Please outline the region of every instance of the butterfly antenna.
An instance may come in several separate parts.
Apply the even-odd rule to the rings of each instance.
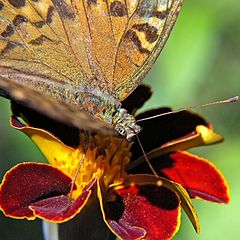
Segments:
[[[183,108],[176,110],[164,113],[163,113],[156,115],[141,119],[140,119],[135,122],[140,122],[152,119],[157,118],[161,116],[169,115],[171,114],[180,112],[193,109],[199,108],[203,108],[208,107],[214,105],[229,103],[233,103],[239,101],[239,96],[233,96],[235,97],[230,97],[230,98],[217,101],[205,104],[193,106],[185,108]]]
[[[72,195],[72,194],[74,187],[76,181],[79,173],[84,161],[87,151],[87,150],[89,146],[89,141],[90,143],[89,139],[90,139],[89,133],[88,131],[84,131],[85,135],[85,147],[84,147],[82,156],[80,160],[77,168],[71,183],[70,193],[69,194],[71,199]],[[80,133],[80,139],[81,137],[81,131]]]
[[[150,162],[150,161],[147,156],[143,147],[137,134],[136,136],[137,140],[142,151],[145,159],[149,167],[154,175],[154,176],[159,177],[159,176]]]

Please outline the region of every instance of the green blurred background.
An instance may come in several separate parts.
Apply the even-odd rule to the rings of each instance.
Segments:
[[[160,58],[146,78],[146,82],[152,85],[154,90],[154,96],[143,108],[147,109],[162,106],[171,106],[176,109],[208,102],[240,94],[240,2],[236,0],[210,0],[194,1],[186,0],[174,30]],[[201,233],[197,237],[189,221],[183,212],[181,229],[174,239],[179,240],[211,240],[240,239],[240,191],[239,187],[240,181],[240,173],[239,169],[240,163],[240,103],[209,107],[205,109],[196,109],[196,111],[202,113],[214,126],[217,132],[221,133],[226,138],[223,143],[212,146],[195,149],[191,151],[210,160],[223,172],[227,179],[230,187],[231,201],[229,205],[219,205],[194,199],[194,205],[198,212],[201,224]],[[0,120],[0,171],[1,179],[6,171],[19,162],[28,161],[46,161],[36,147],[22,134],[10,128],[8,122],[10,114],[8,101],[0,98],[0,107],[1,111]],[[0,240],[42,240],[41,221],[8,220],[1,213],[0,218]]]

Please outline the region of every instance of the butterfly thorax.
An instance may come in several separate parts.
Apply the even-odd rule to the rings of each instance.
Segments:
[[[74,95],[78,97],[76,99],[79,104],[79,107],[87,111],[94,116],[106,122],[114,127],[117,132],[121,135],[125,137],[129,140],[135,135],[139,133],[141,129],[136,123],[136,119],[132,115],[128,113],[126,109],[122,108],[120,103],[112,97],[106,94],[104,94],[99,91],[86,90],[82,91],[77,90]]]
[[[131,140],[132,138],[133,137],[141,131],[141,128],[138,124],[137,126],[136,120],[133,115],[129,114],[126,109],[122,108],[119,108],[113,118],[114,122],[115,130],[121,134],[121,135],[125,136],[127,140]]]
[[[92,115],[104,121],[109,124],[121,135],[125,137],[129,140],[141,131],[141,127],[136,124],[136,120],[134,116],[128,113],[127,110],[121,107],[121,103],[111,96],[98,90],[87,89],[87,88],[82,89],[70,86],[67,88],[63,88],[60,86],[51,86],[50,90],[49,95],[51,95],[55,98],[69,104],[74,105],[81,110],[85,110]],[[53,92],[53,88],[55,91]],[[68,91],[65,90],[68,89]]]

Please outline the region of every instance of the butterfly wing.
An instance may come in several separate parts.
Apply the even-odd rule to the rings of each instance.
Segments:
[[[142,80],[159,54],[173,26],[183,0],[53,0],[40,0],[36,1],[28,0],[1,0],[0,5],[0,76],[32,87],[38,91],[40,85],[61,83],[65,89],[70,85],[89,89],[93,91],[97,89],[114,97],[121,101],[132,92]]]
[[[80,129],[86,129],[109,135],[116,135],[116,131],[115,131],[108,125],[104,122],[99,120],[86,112],[87,111],[82,111],[75,107],[58,101],[48,96],[44,96],[39,92],[29,88],[26,85],[24,88],[16,82],[12,82],[7,79],[0,77],[0,94],[5,97],[15,101],[26,106],[36,110],[41,113],[47,115],[52,118],[61,122]],[[31,101],[28,101],[30,97]]]
[[[80,17],[82,27],[81,31],[84,31],[84,36],[88,36],[84,44],[88,50],[88,58],[93,77],[90,86],[99,87],[102,92],[106,92],[120,101],[124,99],[140,84],[161,51],[169,35],[179,13],[183,0],[91,0],[79,1],[73,0],[76,11]]]
[[[128,96],[141,82],[154,63],[160,53],[166,42],[174,25],[183,2],[183,0],[144,0],[134,1],[128,0],[126,1],[128,8],[128,20],[123,33],[121,37],[115,59],[114,74],[115,89],[114,90],[117,94],[115,97],[120,100],[122,100]]]
[[[27,83],[37,90],[36,82],[40,79],[43,85],[46,82],[58,83],[62,84],[67,83],[72,83],[76,85],[86,82],[88,78],[91,78],[91,71],[89,66],[87,53],[85,50],[84,40],[83,42],[84,34],[81,30],[79,18],[69,1],[59,0],[46,0],[32,1],[28,0],[10,1],[4,0],[0,2],[0,74],[5,77],[23,84]]]

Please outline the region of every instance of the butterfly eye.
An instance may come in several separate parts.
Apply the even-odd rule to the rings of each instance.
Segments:
[[[121,135],[125,137],[126,137],[127,133],[126,128],[124,125],[119,123],[119,125],[118,123],[115,127],[115,130]]]
[[[123,126],[122,125],[122,129],[121,127],[118,131],[122,136],[126,136],[126,132],[127,133]]]

